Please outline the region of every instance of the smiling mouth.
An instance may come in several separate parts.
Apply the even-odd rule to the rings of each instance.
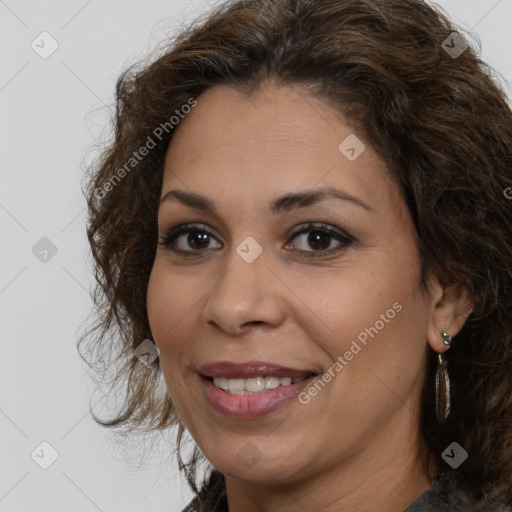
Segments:
[[[313,373],[299,377],[281,377],[269,375],[265,376],[258,376],[247,378],[208,377],[202,376],[210,381],[218,388],[232,395],[244,395],[261,394],[280,387],[288,387],[305,380],[317,376]]]

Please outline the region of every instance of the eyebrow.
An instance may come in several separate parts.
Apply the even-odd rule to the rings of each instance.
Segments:
[[[357,197],[332,187],[327,187],[323,188],[286,194],[272,201],[269,206],[269,211],[274,215],[300,208],[304,208],[330,198],[334,198],[354,204],[367,210],[372,212],[372,209]],[[161,198],[160,205],[165,202],[170,201],[177,201],[186,206],[208,212],[219,213],[214,203],[206,197],[198,194],[175,189],[168,192]]]

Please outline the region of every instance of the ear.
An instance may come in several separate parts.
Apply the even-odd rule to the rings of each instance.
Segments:
[[[474,304],[465,287],[461,285],[452,285],[446,286],[441,285],[437,277],[431,279],[429,288],[431,292],[431,307],[427,329],[427,341],[432,349],[436,352],[440,353],[445,352],[449,347],[443,344],[442,332],[445,331],[452,337],[459,333],[474,308]]]

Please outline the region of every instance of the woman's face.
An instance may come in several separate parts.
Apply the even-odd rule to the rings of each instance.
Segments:
[[[250,481],[293,481],[340,464],[372,463],[413,451],[426,353],[431,303],[419,288],[420,264],[411,216],[376,154],[329,107],[301,91],[269,85],[247,100],[225,85],[207,90],[177,129],[166,158],[158,224],[160,236],[169,242],[159,247],[149,283],[147,301],[149,319],[169,394],[182,420],[209,461],[224,474]],[[316,374],[293,385],[285,378]],[[193,224],[174,236],[168,237],[171,228]],[[225,391],[206,378],[214,374],[221,378],[216,383],[232,391]]]

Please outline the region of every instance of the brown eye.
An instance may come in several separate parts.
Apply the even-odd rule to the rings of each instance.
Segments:
[[[336,252],[348,247],[355,239],[337,228],[332,227],[325,224],[310,224],[292,235],[292,240],[298,239],[300,242],[299,246],[294,249],[299,252],[315,254],[320,256]],[[216,239],[211,231],[205,227],[199,227],[202,225],[188,224],[184,224],[171,229],[169,233],[159,241],[159,245],[164,247],[177,253],[193,255],[203,253],[211,249],[218,249],[223,245]],[[210,245],[214,241],[220,245],[212,247]]]
[[[203,250],[208,248],[210,234],[199,231],[191,231],[185,239],[185,244],[188,244],[188,246],[195,250]],[[178,242],[181,237],[180,237],[177,238]]]
[[[209,249],[209,245],[212,240],[218,241],[208,229],[198,227],[198,225],[182,225],[172,229],[164,238],[159,241],[159,245],[179,253],[184,253],[203,252]],[[218,246],[213,248],[219,248]]]
[[[324,224],[309,224],[307,227],[297,232],[293,235],[292,239],[299,239],[301,242],[297,250],[305,252],[330,253],[347,247],[353,242],[353,238],[339,230]]]

